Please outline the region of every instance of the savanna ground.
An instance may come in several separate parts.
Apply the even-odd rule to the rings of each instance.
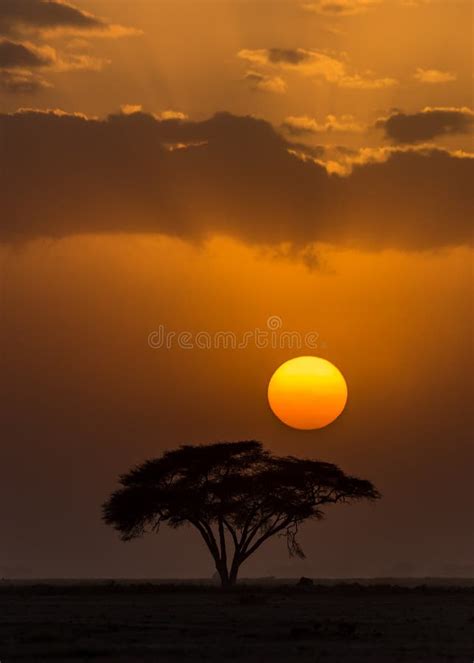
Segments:
[[[263,663],[383,663],[405,661],[424,663],[451,661],[470,663],[474,660],[474,587],[372,585],[352,584],[318,585],[299,589],[292,580],[285,584],[245,585],[224,593],[217,587],[194,584],[127,584],[117,583],[35,584],[3,583],[0,587],[0,662],[33,661],[74,662],[95,660],[120,663],[193,661]]]

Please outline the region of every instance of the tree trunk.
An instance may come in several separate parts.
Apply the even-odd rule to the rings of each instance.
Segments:
[[[221,582],[221,586],[224,588],[235,586],[237,580],[238,570],[238,566],[232,567],[229,572],[225,565],[219,564],[216,568],[220,578]]]
[[[234,581],[233,583],[229,577],[222,577],[221,575],[221,587],[223,588],[227,588],[232,586],[236,583]]]
[[[237,582],[237,578],[239,569],[241,563],[241,559],[237,556],[235,556],[230,569],[227,568],[227,564],[223,562],[216,566],[218,572],[221,580],[222,587],[228,587],[235,586]]]
[[[238,567],[236,568],[231,570],[231,572],[229,575],[229,584],[232,586],[236,584],[237,580],[238,571]]]
[[[216,569],[219,575],[221,582],[221,587],[225,587],[229,586],[230,582],[229,574],[225,563],[219,562],[221,563],[216,563]]]

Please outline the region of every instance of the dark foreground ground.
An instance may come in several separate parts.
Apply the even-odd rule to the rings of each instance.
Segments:
[[[453,661],[467,663],[474,661],[474,587],[401,587],[386,585],[319,585],[301,590],[292,585],[244,586],[225,593],[216,588],[193,585],[137,585],[129,584],[21,585],[4,583],[0,588],[0,662],[27,661],[75,662],[92,660],[121,663],[193,661],[263,663],[383,663],[403,661],[421,663]]]

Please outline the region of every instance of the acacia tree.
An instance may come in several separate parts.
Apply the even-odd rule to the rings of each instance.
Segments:
[[[289,553],[303,558],[304,554],[297,540],[298,528],[304,520],[324,518],[322,507],[331,504],[352,502],[363,499],[374,500],[381,497],[371,482],[347,475],[334,464],[292,457],[278,457],[263,449],[261,443],[255,440],[205,445],[186,445],[171,451],[167,451],[159,458],[147,461],[120,477],[120,486],[103,505],[103,519],[120,533],[122,540],[127,541],[141,536],[148,531],[157,532],[163,522],[174,528],[188,524],[195,528],[202,537],[213,558],[223,586],[235,585],[240,566],[268,539],[277,534],[285,537]]]

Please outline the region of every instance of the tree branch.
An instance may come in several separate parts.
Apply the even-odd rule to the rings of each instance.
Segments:
[[[212,556],[217,563],[219,559],[219,551],[214,537],[212,531],[207,524],[205,524],[198,520],[190,520],[189,522],[199,531],[207,546]],[[210,535],[208,534],[210,529]]]
[[[248,534],[245,539],[241,544],[241,551],[245,553],[249,545],[258,532],[262,530],[264,526],[270,519],[276,515],[275,522],[270,526],[270,530],[275,524],[281,516],[281,514],[277,515],[271,512],[269,515],[262,519],[252,528]]]
[[[234,548],[237,549],[239,546],[239,542],[236,531],[228,521],[226,518],[223,518],[223,522],[227,529],[231,535],[234,544]]]
[[[255,542],[250,548],[245,551],[242,557],[242,562],[246,559],[266,540],[275,534],[288,526],[292,521],[294,517],[284,519],[277,527],[273,526],[269,529],[258,539]]]

